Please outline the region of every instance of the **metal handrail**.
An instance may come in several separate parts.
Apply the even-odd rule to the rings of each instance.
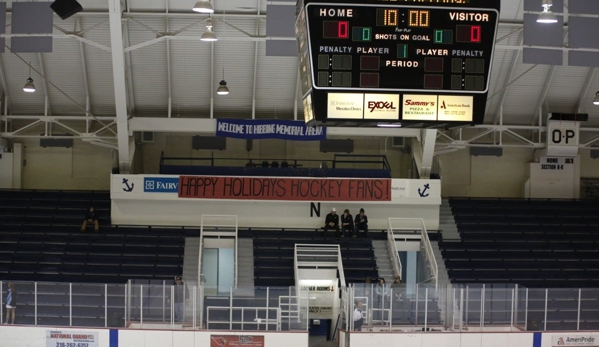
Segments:
[[[346,285],[342,261],[341,251],[339,245],[330,245],[308,244],[295,244],[294,251],[294,267],[296,284],[299,285],[298,281],[299,279],[298,268],[303,265],[306,266],[316,266],[319,264],[327,263],[331,265],[334,263],[338,270],[342,288]],[[322,261],[316,260],[320,256],[326,256],[330,257],[337,256],[335,261]],[[298,257],[306,256],[309,255],[312,259],[309,261],[303,261],[298,259]],[[324,253],[328,251],[328,254],[317,254],[320,253]]]
[[[425,224],[423,219],[420,219],[422,224],[421,235],[422,233],[422,239],[427,260],[428,260],[432,274],[431,279],[434,277],[435,289],[438,289],[438,266],[432,247],[426,228]]]
[[[388,220],[388,226],[387,239],[389,246],[390,244],[389,251],[393,254],[390,254],[394,271],[395,276],[402,277],[403,270],[402,265],[396,243],[393,234],[394,230],[391,224],[391,219]]]
[[[210,330],[210,324],[218,324],[229,323],[229,329],[233,331],[233,324],[241,324],[242,330],[244,325],[255,325],[259,327],[261,324],[265,324],[265,328],[268,332],[268,325],[276,325],[276,331],[281,331],[280,308],[276,307],[269,308],[267,307],[232,307],[210,306],[206,307],[207,313],[206,322],[206,328]],[[229,311],[231,318],[234,311],[240,311],[242,319],[238,320],[229,319],[225,320],[210,320],[210,311]],[[259,312],[268,312],[273,310],[276,314],[276,318],[262,318],[258,317]],[[245,321],[243,318],[246,311],[254,312],[255,314],[253,321]]]
[[[388,222],[389,224],[389,229],[394,230],[410,230],[414,232],[419,233],[420,245],[421,249],[423,249],[425,257],[427,261],[432,274],[431,278],[426,280],[425,283],[434,280],[436,290],[438,286],[438,265],[436,261],[432,247],[423,218],[389,218]],[[393,221],[403,222],[401,227],[393,227]],[[394,240],[396,235],[392,235]],[[412,234],[417,236],[418,234]],[[408,238],[412,239],[414,238],[410,237]]]
[[[384,170],[391,170],[389,163],[385,155],[363,154],[335,154],[333,161],[333,168],[336,168],[336,164],[339,163],[364,164],[381,164]],[[359,158],[372,158],[376,160],[356,160],[354,160]],[[339,158],[350,158],[355,159],[353,160],[343,160]]]

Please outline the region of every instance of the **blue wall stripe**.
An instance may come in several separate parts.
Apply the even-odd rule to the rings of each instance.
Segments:
[[[533,347],[541,347],[542,337],[542,333],[539,332],[535,332],[533,335]],[[112,345],[110,346],[112,347]]]
[[[110,332],[109,343],[109,347],[117,347],[119,346],[118,339],[118,329],[111,329]]]

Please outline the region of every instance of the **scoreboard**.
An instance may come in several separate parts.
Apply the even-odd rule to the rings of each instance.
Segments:
[[[310,125],[335,125],[350,122],[358,123],[381,122],[390,124],[435,123],[483,123],[501,0],[332,0],[326,1],[298,0],[296,29],[305,120]]]

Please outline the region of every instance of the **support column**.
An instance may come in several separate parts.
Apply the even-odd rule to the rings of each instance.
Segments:
[[[120,174],[128,174],[131,168],[130,145],[128,129],[127,110],[127,91],[125,79],[125,65],[123,40],[121,0],[108,0],[109,8],[109,17],[111,40],[112,62],[115,98],[115,105],[117,122],[118,156]]]
[[[422,159],[418,169],[420,179],[428,179],[430,176],[432,168],[434,153],[436,141],[437,131],[436,129],[424,129],[422,137]]]

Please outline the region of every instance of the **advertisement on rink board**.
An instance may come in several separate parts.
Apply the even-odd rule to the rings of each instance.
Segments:
[[[90,331],[73,331],[51,330],[46,330],[46,347],[98,347],[98,332]]]
[[[264,347],[264,336],[252,335],[210,335],[210,347]]]
[[[552,347],[575,346],[581,346],[594,347],[599,346],[599,334],[555,334],[551,336]]]

